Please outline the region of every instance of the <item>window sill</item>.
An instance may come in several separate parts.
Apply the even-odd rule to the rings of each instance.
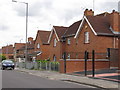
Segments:
[[[91,44],[89,43],[83,43],[86,44]]]

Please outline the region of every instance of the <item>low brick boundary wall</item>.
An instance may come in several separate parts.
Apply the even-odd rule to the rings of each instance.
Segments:
[[[84,60],[66,60],[66,73],[70,73],[75,72],[84,71],[85,64],[84,66],[85,63]],[[95,70],[106,69],[110,68],[110,62],[107,60],[96,60],[95,63]],[[60,73],[64,73],[64,61],[62,60],[60,60]],[[87,70],[92,70],[92,62],[93,61],[89,60],[87,62]]]

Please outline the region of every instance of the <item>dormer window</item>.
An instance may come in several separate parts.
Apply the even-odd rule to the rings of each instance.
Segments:
[[[67,40],[67,44],[70,45],[71,43],[71,41],[69,37]]]
[[[85,39],[84,43],[89,43],[89,32],[85,32],[84,34],[86,35],[84,35]]]
[[[40,44],[38,42],[37,44],[37,49],[39,49],[40,48]]]
[[[58,46],[57,45],[57,41],[55,37],[54,42],[54,47]]]

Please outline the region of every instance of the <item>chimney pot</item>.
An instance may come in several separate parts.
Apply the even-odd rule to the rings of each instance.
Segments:
[[[94,11],[91,10],[93,9],[88,10],[87,8],[84,12],[84,15],[87,16],[94,16]]]

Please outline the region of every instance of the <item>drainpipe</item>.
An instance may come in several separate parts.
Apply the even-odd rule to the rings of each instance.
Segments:
[[[116,38],[114,36],[113,43],[113,48],[116,48]]]

